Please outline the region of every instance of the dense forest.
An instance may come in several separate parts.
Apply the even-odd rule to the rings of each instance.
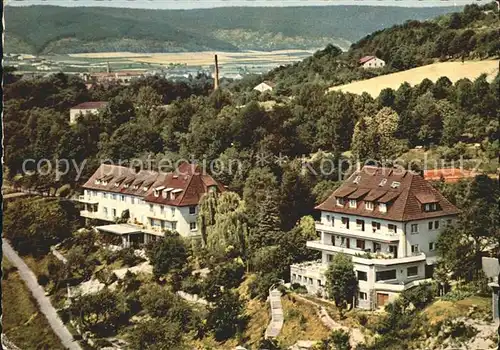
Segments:
[[[494,58],[500,56],[500,20],[494,2],[481,6],[474,4],[465,6],[463,12],[447,14],[432,20],[421,22],[413,20],[372,33],[353,44],[347,52],[343,53],[333,45],[328,45],[325,49],[302,61],[294,64],[277,68],[260,78],[250,77],[239,84],[241,89],[250,89],[256,81],[270,80],[276,83],[279,94],[294,95],[303,83],[308,82],[330,86],[345,84],[353,81],[371,78],[375,76],[408,69],[439,61],[458,59],[477,59]],[[366,55],[375,55],[385,61],[386,65],[383,69],[366,70],[358,66],[358,59]]]
[[[450,12],[456,8],[440,7],[421,8],[348,6],[262,8],[256,7],[183,10],[153,10],[118,8],[40,6],[18,7],[8,6],[4,12],[7,23],[5,51],[11,53],[33,53],[42,54],[110,51],[161,52],[214,50],[234,51],[242,49],[267,50],[298,48],[308,49],[322,47],[331,42],[345,48],[352,42],[374,31],[393,24],[402,23],[409,18],[423,20]]]

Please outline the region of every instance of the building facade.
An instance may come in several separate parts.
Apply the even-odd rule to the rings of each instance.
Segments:
[[[99,101],[95,101],[97,102],[85,102],[71,108],[70,109],[70,117],[69,121],[71,125],[72,124],[76,123],[78,117],[84,116],[89,113],[92,114],[96,114],[100,111],[98,110],[105,108],[107,104],[107,102]]]
[[[182,237],[199,237],[200,233],[197,226],[197,220],[200,200],[205,193],[212,192],[220,193],[224,191],[224,187],[210,176],[203,173],[200,167],[187,163],[182,163],[173,173],[160,173],[152,171],[137,171],[127,167],[103,164],[99,168],[83,186],[84,194],[77,199],[85,206],[80,215],[98,222],[109,224],[95,227],[99,230],[121,236],[123,245],[127,246],[150,242],[162,236],[165,230],[177,231]]]
[[[359,61],[359,63],[363,68],[367,69],[376,68],[381,68],[385,66],[385,61],[375,56],[364,56],[366,57],[362,57]]]
[[[355,303],[360,308],[373,309],[384,306],[388,302],[394,300],[401,291],[411,288],[431,278],[436,257],[436,244],[439,234],[444,227],[453,223],[460,211],[419,175],[400,169],[365,167],[350,176],[327,200],[315,208],[321,211],[321,219],[316,224],[319,240],[307,242],[307,247],[321,252],[321,261],[301,263],[291,266],[291,282],[300,284],[306,287],[309,293],[325,296],[326,281],[324,275],[335,254],[342,253],[351,256],[358,280],[359,291]]]

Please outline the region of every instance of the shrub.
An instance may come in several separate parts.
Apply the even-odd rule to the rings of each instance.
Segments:
[[[37,279],[38,283],[42,286],[46,286],[49,282],[50,281],[48,276],[45,274],[40,274]]]
[[[368,317],[364,314],[359,314],[358,316],[358,320],[360,324],[360,325],[364,326],[366,325],[368,321]]]
[[[457,301],[465,299],[475,294],[470,291],[458,289],[454,289],[446,294],[442,297],[441,296],[441,300],[450,301]]]

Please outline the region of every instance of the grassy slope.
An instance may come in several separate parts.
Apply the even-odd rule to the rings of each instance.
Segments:
[[[473,80],[483,73],[487,73],[490,81],[498,72],[498,60],[487,60],[485,61],[447,62],[437,63],[404,71],[376,77],[371,79],[353,82],[348,84],[332,87],[328,91],[341,91],[359,94],[366,92],[376,98],[382,89],[387,88],[391,88],[397,90],[402,83],[407,82],[412,86],[418,84],[426,78],[434,82],[440,77],[446,76],[453,82],[462,78],[466,78]]]
[[[14,267],[5,259],[2,260],[4,275],[2,282],[2,302],[3,312],[2,319],[3,331],[8,338],[12,342],[22,349],[64,349],[56,335],[52,331],[44,315],[40,313],[36,302],[22,280]],[[4,276],[8,270],[7,277]]]

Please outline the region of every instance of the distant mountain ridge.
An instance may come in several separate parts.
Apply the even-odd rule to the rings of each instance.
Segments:
[[[98,7],[77,7],[35,6],[19,7],[5,6],[5,52],[42,54],[117,51],[146,52],[167,52],[217,50],[231,51],[248,50],[306,49],[323,47],[330,42],[346,50],[350,43],[374,31],[411,19],[423,20],[454,11],[454,7],[409,8],[397,7],[341,6],[307,7],[236,7],[190,10],[156,10]]]

